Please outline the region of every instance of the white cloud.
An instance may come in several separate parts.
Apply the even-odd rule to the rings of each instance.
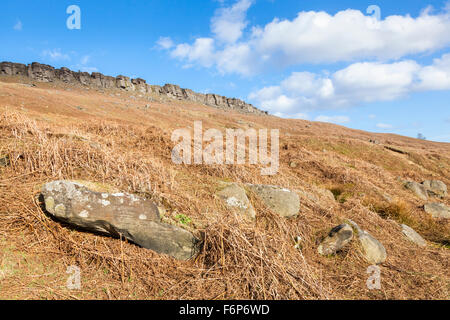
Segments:
[[[69,55],[70,54],[62,53],[60,49],[55,49],[51,50],[45,50],[41,53],[43,57],[51,59],[53,61],[66,61],[71,60],[71,59]]]
[[[160,49],[164,49],[166,50],[170,49],[174,47],[174,43],[172,39],[169,37],[160,37],[156,44]]]
[[[292,115],[297,113],[320,109],[334,109],[353,106],[362,103],[381,101],[389,101],[404,97],[411,93],[429,90],[450,90],[450,54],[445,54],[439,59],[435,59],[431,66],[422,66],[414,61],[409,60],[391,63],[367,62],[353,64],[332,74],[317,74],[306,72],[294,72],[278,85],[265,87],[250,94],[249,98],[265,109],[272,113],[281,112]]]
[[[17,31],[21,31],[23,29],[23,25],[21,21],[19,19],[15,25],[14,25],[13,29]]]
[[[275,19],[266,25],[249,27],[245,17],[254,0],[239,0],[233,6],[219,9],[211,20],[211,36],[196,39],[193,44],[185,43],[172,47],[168,41],[166,48],[172,52],[172,57],[205,67],[216,67],[221,73],[236,73],[244,75],[252,75],[267,69],[280,68],[307,63],[353,62],[359,60],[383,60],[398,59],[410,55],[434,52],[450,45],[450,12],[445,10],[434,14],[432,10],[425,10],[417,17],[394,15],[379,21],[371,16],[364,15],[361,11],[349,9],[331,15],[322,11],[299,12],[294,19]],[[192,54],[199,50],[199,45],[207,43],[207,48],[201,47],[206,50],[207,60],[204,54]],[[244,38],[244,31],[249,28],[249,34]]]
[[[320,115],[314,119],[315,121],[342,124],[350,122],[350,118],[346,116],[330,116]]]
[[[211,30],[217,40],[227,43],[234,43],[242,37],[243,31],[247,26],[248,22],[245,20],[247,11],[253,3],[253,0],[238,0],[232,7],[228,8],[222,8],[217,10],[214,16],[211,21]]]
[[[375,126],[381,129],[392,129],[393,127],[392,125],[383,123],[379,123]]]
[[[197,62],[203,66],[208,67],[212,66],[215,57],[214,46],[214,39],[210,38],[198,38],[193,45],[184,44],[180,44],[175,47],[171,53],[171,57],[177,58],[184,59],[190,62]]]

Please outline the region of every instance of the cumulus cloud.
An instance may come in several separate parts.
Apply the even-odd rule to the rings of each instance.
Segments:
[[[361,11],[349,9],[341,11],[333,15],[320,11],[299,12],[294,19],[276,19],[263,26],[249,26],[245,16],[254,0],[239,0],[233,6],[219,9],[211,20],[211,36],[196,39],[193,43],[185,43],[171,46],[169,41],[158,45],[170,50],[173,58],[206,67],[216,67],[221,73],[235,73],[245,75],[252,75],[267,69],[282,68],[307,63],[353,62],[360,60],[396,60],[409,55],[434,52],[450,45],[450,12],[446,10],[433,14],[433,10],[425,10],[417,17],[394,15],[379,21],[375,17],[364,15]],[[245,36],[245,29],[249,31]]]
[[[390,63],[370,62],[355,63],[330,75],[326,73],[318,74],[307,72],[294,72],[278,85],[265,87],[250,94],[249,99],[256,102],[264,109],[272,113],[281,112],[292,115],[302,112],[307,112],[315,110],[335,109],[357,105],[363,103],[382,101],[389,101],[404,97],[414,92],[437,90],[450,90],[450,54],[444,54],[441,58],[437,59],[430,66],[421,66],[417,62],[409,60]]]
[[[254,0],[241,0],[237,2],[230,8],[222,8],[216,11],[214,16],[211,21],[211,30],[217,40],[227,43],[234,43],[241,38],[244,29],[247,27],[248,23],[245,19],[246,19],[246,13],[252,4]]]

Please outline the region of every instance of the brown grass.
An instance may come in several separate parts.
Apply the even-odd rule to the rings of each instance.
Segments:
[[[414,157],[396,154],[367,142],[371,134],[315,122],[307,128],[305,122],[233,114],[195,105],[182,106],[177,102],[155,105],[147,112],[124,106],[131,103],[137,106],[145,101],[80,90],[67,91],[46,85],[30,88],[0,82],[0,154],[9,154],[12,166],[0,169],[0,269],[0,298],[53,299],[449,299],[449,252],[443,242],[449,235],[449,222],[430,220],[420,207],[422,203],[401,186],[396,176],[419,180],[437,176],[450,186],[450,148],[445,145],[392,136],[377,137],[408,151]],[[181,262],[122,241],[76,230],[51,219],[43,211],[38,197],[41,184],[58,179],[92,181],[101,188],[110,188],[149,197],[166,208],[165,220],[191,229],[204,240],[203,250],[194,261]],[[169,136],[174,128],[193,126],[193,120],[202,120],[205,128],[239,127],[238,118],[255,128],[282,128],[279,175],[271,177],[260,176],[259,166],[176,166],[171,162],[170,153],[173,146]],[[299,191],[302,205],[299,217],[289,220],[281,219],[268,210],[251,195],[257,214],[256,224],[252,224],[229,212],[213,194],[219,180],[279,185]],[[366,286],[368,264],[362,258],[356,243],[334,257],[321,257],[316,253],[318,242],[332,227],[351,218],[382,242],[388,251],[388,261],[382,265],[382,291],[369,291]],[[418,248],[405,239],[398,224],[407,222],[431,242],[426,249]],[[71,291],[66,288],[66,267],[76,265],[82,269],[82,291]],[[326,188],[333,191],[339,201],[331,200],[320,191]],[[381,199],[384,193],[401,200],[390,204]],[[301,250],[294,248],[296,236],[302,237]],[[386,168],[380,163],[396,163],[395,168]],[[72,105],[82,105],[86,111],[75,110]],[[299,164],[295,169],[288,166],[294,159]]]

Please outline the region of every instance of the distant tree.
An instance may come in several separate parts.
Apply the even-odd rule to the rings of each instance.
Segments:
[[[418,133],[417,138],[421,140],[426,140],[427,139],[422,133]]]

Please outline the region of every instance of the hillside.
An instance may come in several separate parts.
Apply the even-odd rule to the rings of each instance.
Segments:
[[[435,218],[424,211],[424,204],[438,202],[450,207],[450,197],[422,199],[405,187],[405,183],[438,180],[450,187],[450,144],[420,140],[389,134],[374,134],[330,124],[280,118],[209,107],[195,101],[150,98],[146,95],[113,88],[96,89],[59,82],[44,83],[22,77],[0,76],[0,159],[0,191],[0,299],[448,299],[450,287],[450,219]],[[82,181],[101,192],[125,192],[150,199],[157,204],[165,221],[190,231],[203,242],[199,253],[189,261],[178,260],[128,242],[74,228],[51,217],[39,196],[43,185],[54,180]],[[202,121],[204,131],[212,127],[224,132],[227,128],[280,129],[280,168],[275,176],[260,175],[261,165],[177,165],[172,162],[171,151],[175,145],[171,140],[172,131],[182,128],[193,130],[195,121]],[[256,213],[256,220],[245,219],[226,206],[217,194],[222,181],[237,183],[244,187],[248,184],[274,185],[291,190],[300,198],[299,214],[290,218],[281,217],[270,210],[252,190],[245,189]],[[323,256],[318,253],[318,246],[331,229],[351,219],[375,238],[386,248],[387,259],[379,265],[381,273],[381,290],[369,290],[367,284],[369,262],[365,259],[356,238],[335,254]],[[82,290],[69,290],[66,286],[68,267],[73,265],[81,269]],[[425,248],[413,243],[403,234],[401,224],[405,224],[417,231],[426,241]]]

